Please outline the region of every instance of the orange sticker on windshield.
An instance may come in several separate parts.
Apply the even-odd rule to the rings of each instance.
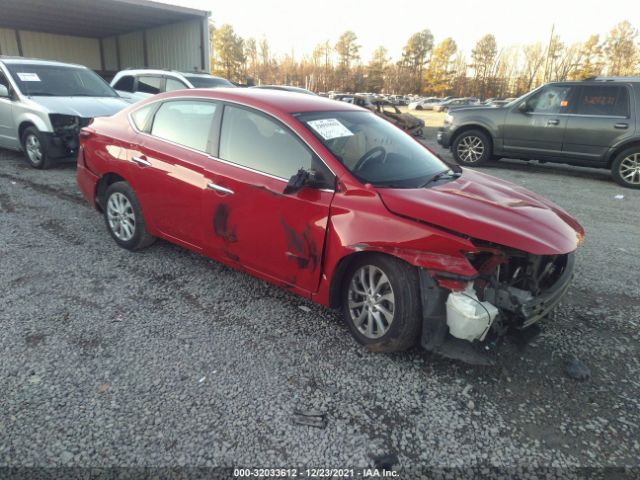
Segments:
[[[560,106],[563,108],[568,106],[568,102],[567,100],[563,100],[560,102]]]

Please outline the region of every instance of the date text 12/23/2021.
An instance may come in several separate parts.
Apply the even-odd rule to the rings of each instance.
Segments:
[[[234,468],[233,473],[234,478],[337,478],[399,478],[399,473],[394,470],[389,470],[382,468],[363,468],[359,469],[349,468],[305,468],[301,469],[295,468]]]

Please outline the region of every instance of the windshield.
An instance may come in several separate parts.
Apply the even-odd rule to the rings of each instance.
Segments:
[[[234,87],[235,85],[225,79],[213,77],[201,76],[184,76],[195,88],[204,88],[227,87]]]
[[[55,65],[31,64],[6,64],[20,91],[27,96],[78,96],[101,97],[117,97],[115,91],[100,77],[94,72],[85,68]]]
[[[434,176],[450,168],[425,147],[395,126],[372,113],[364,112],[320,112],[296,114],[296,116],[334,155],[359,181],[381,187],[404,188],[418,188]]]

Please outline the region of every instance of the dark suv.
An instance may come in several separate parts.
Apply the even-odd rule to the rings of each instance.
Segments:
[[[640,78],[620,77],[611,78],[599,77],[583,81],[552,83],[543,86],[499,108],[461,108],[448,113],[437,135],[437,142],[446,148],[451,148],[455,160],[461,165],[470,166],[481,165],[489,160],[504,157],[523,159],[531,159],[610,169],[616,182],[625,187],[640,188]]]

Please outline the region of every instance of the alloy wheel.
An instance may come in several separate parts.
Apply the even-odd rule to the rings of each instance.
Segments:
[[[474,163],[479,161],[482,157],[485,150],[485,146],[482,140],[478,136],[470,135],[462,138],[457,147],[457,153],[460,160],[466,163]]]
[[[29,159],[34,165],[38,165],[42,162],[43,156],[42,151],[41,144],[38,138],[35,134],[29,134],[26,139],[25,142],[26,153]]]
[[[626,182],[633,185],[640,185],[640,153],[632,153],[623,159],[620,164],[619,169],[620,177]]]
[[[136,224],[134,211],[131,203],[127,197],[121,193],[115,191],[109,198],[107,204],[107,214],[109,226],[114,235],[121,241],[128,241],[134,236]]]
[[[394,319],[395,309],[395,296],[390,282],[386,274],[378,267],[371,265],[365,265],[355,272],[349,285],[348,298],[348,309],[354,325],[361,334],[370,339],[380,338],[388,332]]]

